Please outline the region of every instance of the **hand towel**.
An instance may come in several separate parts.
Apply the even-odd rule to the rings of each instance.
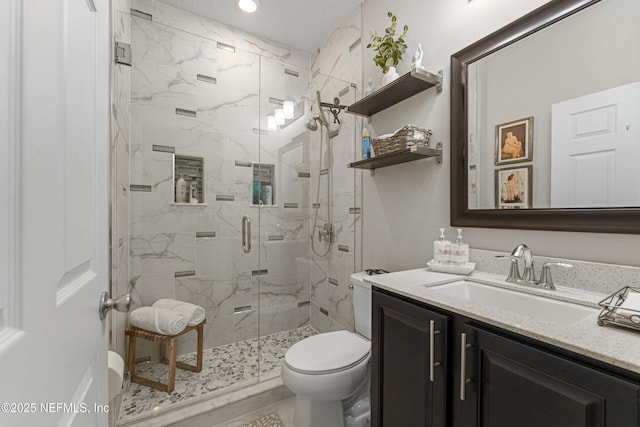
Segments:
[[[640,293],[629,291],[626,296],[625,300],[621,303],[616,311],[620,315],[625,316],[629,320],[635,324],[640,323]]]
[[[160,299],[151,306],[172,310],[181,314],[187,319],[189,326],[193,326],[202,322],[205,318],[205,310],[203,307],[193,304],[173,299]]]
[[[132,311],[129,315],[129,323],[141,329],[166,335],[175,335],[181,332],[186,328],[188,321],[183,315],[177,312],[157,307],[141,307]]]

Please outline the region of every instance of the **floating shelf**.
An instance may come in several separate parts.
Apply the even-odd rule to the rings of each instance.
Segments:
[[[370,116],[427,89],[435,86],[438,93],[442,92],[442,71],[434,74],[420,68],[413,68],[411,71],[401,76],[367,96],[352,104],[347,108],[347,112],[364,116]]]
[[[367,169],[374,170],[378,168],[384,167],[431,157],[435,157],[438,164],[442,164],[442,143],[438,143],[436,148],[422,147],[413,146],[392,152],[373,157],[374,158],[362,160],[348,164],[348,167],[352,168]]]

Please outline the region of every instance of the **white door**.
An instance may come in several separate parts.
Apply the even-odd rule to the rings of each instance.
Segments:
[[[99,294],[108,287],[108,276],[109,52],[109,0],[1,0],[0,5],[0,399],[0,426],[107,426],[108,415],[100,405],[107,405],[106,367],[108,323],[98,319]]]
[[[638,167],[640,163],[640,81],[589,95],[554,104],[552,108],[551,187],[551,208],[575,207],[636,206],[640,205],[640,175]]]

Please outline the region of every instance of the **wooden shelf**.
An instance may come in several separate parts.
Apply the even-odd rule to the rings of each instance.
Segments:
[[[431,157],[435,157],[439,165],[442,161],[442,143],[437,143],[437,148],[421,147],[414,146],[377,156],[370,159],[366,159],[347,164],[351,168],[367,169],[374,170],[378,168],[384,167]]]
[[[420,68],[413,68],[411,71],[401,76],[367,96],[352,104],[347,108],[347,112],[364,116],[370,116],[427,89],[435,86],[438,93],[442,91],[442,71],[434,74]]]

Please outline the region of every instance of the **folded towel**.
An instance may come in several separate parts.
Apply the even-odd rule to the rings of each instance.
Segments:
[[[160,299],[151,306],[172,310],[181,314],[187,319],[189,326],[193,326],[202,322],[205,318],[205,310],[203,307],[193,304],[173,299]]]
[[[177,312],[157,307],[141,307],[130,312],[129,317],[129,323],[141,329],[166,335],[175,335],[183,331],[186,327],[188,322],[185,316]]]

